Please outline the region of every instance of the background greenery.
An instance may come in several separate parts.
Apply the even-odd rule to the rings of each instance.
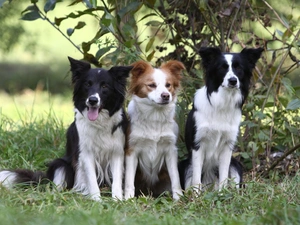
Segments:
[[[0,189],[1,222],[19,223],[26,218],[40,224],[43,217],[47,218],[45,224],[66,222],[91,223],[109,222],[113,224],[119,222],[125,223],[178,224],[208,223],[253,224],[292,224],[299,223],[299,177],[297,173],[299,166],[299,139],[300,123],[299,110],[300,106],[299,93],[299,29],[300,11],[296,0],[274,1],[254,1],[238,0],[234,1],[192,0],[188,1],[172,0],[146,0],[142,1],[130,0],[70,0],[66,1],[42,0],[21,1],[11,0],[0,0],[0,39],[0,103],[0,168],[14,168],[45,169],[45,164],[55,157],[63,154],[65,142],[65,129],[73,119],[69,70],[67,56],[87,60],[96,66],[109,67],[113,65],[127,65],[139,59],[147,60],[156,66],[169,59],[177,59],[183,62],[186,67],[177,109],[177,119],[181,131],[178,143],[180,158],[184,158],[186,153],[184,142],[184,124],[195,90],[203,84],[203,76],[197,51],[202,46],[219,46],[223,51],[236,52],[245,47],[263,47],[265,50],[254,71],[250,94],[243,108],[243,119],[239,138],[234,155],[243,163],[246,172],[245,179],[247,188],[237,195],[233,190],[225,189],[223,193],[206,192],[198,198],[194,198],[189,192],[180,202],[174,203],[168,198],[163,197],[158,199],[142,198],[132,202],[114,202],[105,197],[103,204],[95,203],[71,193],[58,193],[45,187],[42,193],[31,187],[22,193],[18,188],[15,192]],[[13,217],[17,212],[22,212],[21,216]]]

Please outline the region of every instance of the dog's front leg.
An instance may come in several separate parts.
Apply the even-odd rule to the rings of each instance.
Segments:
[[[204,150],[200,148],[201,149],[193,150],[192,151],[192,168],[193,172],[192,179],[192,186],[197,193],[199,193],[202,187],[201,186],[202,182],[201,181],[202,172],[204,160]]]
[[[227,185],[228,181],[229,169],[231,160],[232,152],[232,151],[229,146],[225,146],[223,151],[221,153],[219,157],[219,184],[218,186],[219,190],[223,188],[223,187]]]
[[[138,159],[135,153],[133,152],[132,152],[125,156],[125,199],[133,198],[135,195],[135,186],[134,184],[136,172],[138,161]]]
[[[87,193],[91,198],[92,199],[97,201],[101,201],[100,195],[100,191],[99,186],[97,181],[96,172],[95,163],[91,155],[85,155],[81,157],[84,159],[81,163],[83,168],[86,183],[85,185],[88,193]]]
[[[174,153],[174,151],[168,151],[168,153],[166,159],[166,164],[170,178],[171,182],[173,199],[175,200],[179,200],[179,199],[182,194],[182,189],[180,183],[178,168],[177,163],[177,154]],[[176,148],[175,146],[174,148]]]
[[[124,166],[124,155],[119,153],[114,153],[112,157],[111,164],[111,169],[113,181],[112,186],[112,196],[114,199],[123,200],[122,181]]]

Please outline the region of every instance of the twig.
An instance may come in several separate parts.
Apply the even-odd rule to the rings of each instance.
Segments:
[[[267,176],[269,172],[275,168],[279,163],[289,155],[295,151],[299,148],[300,148],[300,144],[297,144],[297,145],[287,151],[279,158],[274,162],[273,163],[269,168],[262,173],[263,178],[264,177]]]
[[[52,26],[72,44],[81,54],[84,54],[84,52],[68,37],[52,22],[49,19],[39,8],[35,2],[34,5],[39,12],[40,16],[41,14],[45,20],[50,23],[51,27]]]

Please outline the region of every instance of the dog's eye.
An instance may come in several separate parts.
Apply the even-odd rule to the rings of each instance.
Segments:
[[[86,84],[87,87],[91,87],[93,85],[92,81],[87,81]]]
[[[172,84],[168,83],[165,85],[167,88],[171,87],[171,85]]]
[[[234,63],[236,64],[233,64],[233,68],[236,69],[241,69],[240,65],[238,63]]]
[[[156,88],[157,87],[156,84],[153,83],[148,85],[150,88]]]
[[[222,64],[222,68],[224,69],[228,69],[229,67],[227,63],[223,63],[225,64]]]

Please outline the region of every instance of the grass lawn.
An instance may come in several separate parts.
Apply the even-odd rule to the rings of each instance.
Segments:
[[[206,191],[197,196],[188,191],[178,202],[173,202],[169,195],[155,199],[148,197],[143,197],[126,201],[113,201],[109,196],[109,189],[102,190],[104,200],[100,203],[90,200],[83,196],[70,192],[58,192],[47,185],[36,187],[30,187],[26,189],[20,187],[10,190],[0,187],[0,224],[34,224],[38,225],[45,224],[118,224],[205,224],[300,224],[300,178],[299,174],[293,177],[287,177],[275,182],[258,178],[254,180],[246,176],[246,188],[238,191],[234,189],[225,189],[220,192]],[[33,99],[22,96],[9,97],[1,94],[0,135],[0,168],[24,168],[38,170],[45,170],[47,162],[54,158],[63,155],[65,142],[65,132],[67,125],[73,120],[72,103],[69,98],[54,96],[49,97],[46,93],[35,93]]]

